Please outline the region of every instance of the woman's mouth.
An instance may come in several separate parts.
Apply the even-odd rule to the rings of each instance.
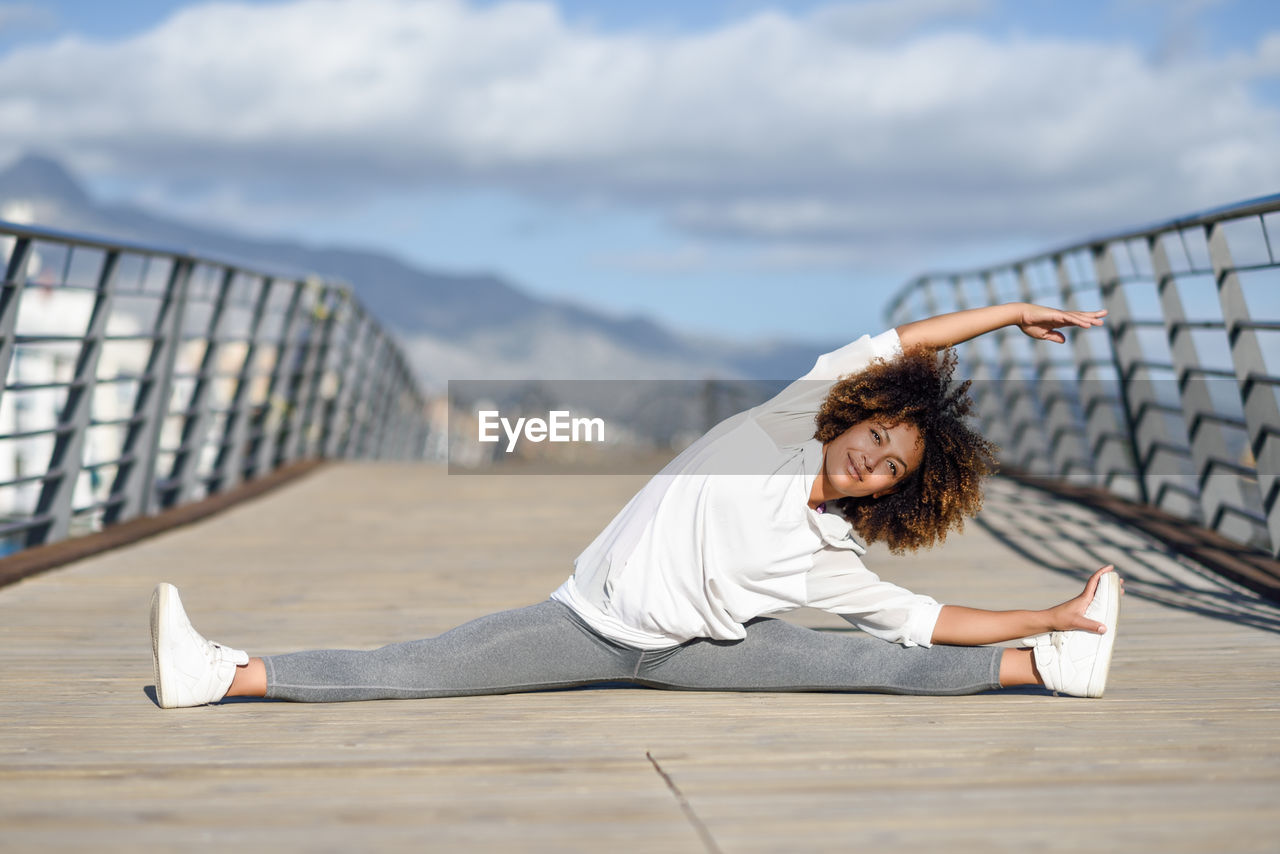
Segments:
[[[852,475],[860,482],[864,481],[864,476],[862,472],[861,467],[856,464],[851,454],[847,456],[847,470]]]

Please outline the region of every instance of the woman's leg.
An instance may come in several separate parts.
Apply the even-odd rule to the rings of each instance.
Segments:
[[[771,618],[749,621],[744,641],[697,640],[666,650],[644,653],[637,675],[640,682],[657,687],[696,690],[771,691],[858,691],[903,694],[953,695],[970,694],[1001,687],[1000,676],[1003,648],[943,646],[906,648],[859,633],[814,631]]]
[[[1029,648],[1004,648],[1000,668],[1000,686],[1007,687],[1026,685],[1044,685],[1044,682],[1036,668],[1033,655],[1033,650]]]
[[[267,689],[267,682],[265,666],[262,658],[251,657],[248,663],[237,667],[230,687],[224,697],[265,697]]]
[[[379,699],[439,697],[507,693],[577,686],[605,681],[630,679],[634,674],[639,651],[609,642],[581,624],[563,604],[549,600],[538,605],[484,616],[434,638],[392,645],[369,651],[323,650],[264,657],[261,661],[266,690],[256,695],[301,702],[330,702]],[[253,678],[247,666],[245,680]]]
[[[1003,648],[1000,660],[998,678],[1000,687],[1008,687],[1024,685],[1043,685],[1043,681],[1035,670],[1032,649],[1023,649]],[[265,697],[267,689],[267,680],[264,662],[261,658],[252,658],[248,664],[237,668],[237,673],[227,696]]]

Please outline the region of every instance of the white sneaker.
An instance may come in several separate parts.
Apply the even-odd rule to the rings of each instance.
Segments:
[[[1032,648],[1036,667],[1047,688],[1053,691],[1076,696],[1096,698],[1102,697],[1105,689],[1116,632],[1119,612],[1120,588],[1118,576],[1112,571],[1101,576],[1092,601],[1083,615],[1105,625],[1107,630],[1102,635],[1081,630],[1052,632],[1025,639]]]
[[[155,588],[151,603],[150,620],[156,695],[161,708],[187,707],[208,704],[222,699],[229,689],[238,665],[248,664],[249,658],[247,653],[208,641],[195,630],[186,615],[176,588],[172,584],[162,583]]]

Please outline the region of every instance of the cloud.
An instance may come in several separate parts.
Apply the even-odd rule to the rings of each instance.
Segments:
[[[697,33],[607,33],[571,24],[548,2],[521,2],[474,8],[458,0],[298,0],[285,4],[212,3],[188,8],[149,31],[121,41],[93,42],[74,36],[0,57],[0,156],[38,147],[105,174],[142,176],[166,192],[196,194],[216,185],[221,205],[290,198],[315,208],[344,205],[385,191],[460,185],[498,187],[544,199],[647,208],[696,238],[742,239],[775,245],[774,257],[854,254],[910,240],[937,247],[998,234],[1048,241],[1179,213],[1280,187],[1280,116],[1251,93],[1257,78],[1276,75],[1279,35],[1263,36],[1252,54],[1153,62],[1135,47],[1113,42],[993,36],[953,23],[984,14],[980,0],[909,0],[835,5],[801,17],[766,11]]]

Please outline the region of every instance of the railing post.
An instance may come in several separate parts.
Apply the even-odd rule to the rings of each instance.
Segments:
[[[187,288],[195,263],[189,258],[175,257],[155,321],[150,355],[135,397],[134,418],[124,439],[120,464],[111,491],[111,497],[119,499],[107,509],[107,523],[120,522],[155,510],[155,477],[158,449],[170,402],[173,369],[177,354],[185,306]]]
[[[361,309],[357,309],[359,344],[353,351],[353,377],[342,429],[336,440],[338,444],[336,456],[340,458],[360,458],[360,448],[362,424],[367,420],[370,394],[370,366],[373,352],[377,349],[379,342],[373,320]]]
[[[389,440],[390,446],[386,454],[390,459],[404,459],[404,443],[406,428],[406,420],[409,414],[409,410],[407,400],[408,396],[407,375],[406,366],[397,355],[396,364],[397,369],[396,374],[397,378],[392,405],[394,410],[388,418]]]
[[[1105,328],[1109,331],[1128,439],[1136,469],[1138,499],[1145,504],[1157,504],[1160,492],[1151,488],[1156,479],[1150,472],[1150,464],[1156,451],[1166,438],[1154,391],[1140,363],[1144,361],[1141,344],[1116,266],[1111,244],[1093,246],[1093,259],[1103,305],[1108,312],[1108,322]]]
[[[1232,256],[1226,234],[1219,221],[1207,226],[1208,245],[1233,364],[1240,390],[1252,453],[1256,462],[1257,479],[1270,538],[1270,549],[1274,555],[1280,556],[1280,425],[1280,409],[1277,405],[1275,387],[1254,379],[1267,374],[1261,346],[1256,331],[1245,326],[1250,320],[1248,305]]]
[[[329,375],[334,331],[345,297],[339,287],[325,286],[323,299],[325,308],[319,349],[307,394],[306,407],[303,419],[305,427],[301,453],[305,457],[322,457],[324,453],[325,432],[327,424],[326,402],[322,396],[326,391],[326,380]]]
[[[1241,481],[1235,472],[1215,471],[1216,462],[1228,460],[1227,444],[1221,426],[1208,418],[1215,411],[1207,379],[1195,371],[1201,364],[1166,247],[1160,235],[1148,238],[1153,271],[1160,300],[1166,334],[1169,342],[1183,416],[1187,427],[1190,449],[1196,475],[1195,484],[1205,525],[1221,531],[1241,542],[1248,542],[1255,534],[1255,526],[1242,518],[1223,511],[1228,507],[1262,506],[1255,486],[1253,496],[1245,496]]]
[[[357,369],[353,362],[353,354],[356,350],[357,341],[363,330],[362,319],[349,292],[345,288],[340,290],[338,304],[334,311],[342,311],[343,343],[337,365],[338,386],[325,417],[320,446],[320,454],[327,458],[340,457],[344,432],[350,428],[350,403],[353,398],[353,389],[356,384]]]
[[[377,370],[376,390],[372,412],[371,457],[377,460],[385,459],[383,447],[387,433],[387,416],[393,399],[394,389],[394,369],[395,355],[390,345],[390,340],[386,339],[380,353]]]
[[[368,459],[374,455],[375,442],[371,437],[372,432],[376,427],[376,409],[379,399],[381,375],[380,369],[385,341],[381,335],[374,334],[370,347],[362,360],[364,372],[360,386],[360,398],[358,406],[358,417],[353,425],[353,433],[351,439],[355,449],[353,456],[358,459]]]
[[[253,456],[252,476],[256,478],[271,469],[282,420],[288,417],[290,401],[279,393],[292,367],[291,362],[294,357],[292,339],[299,312],[301,300],[306,285],[304,281],[296,280],[290,283],[293,289],[286,312],[267,389],[265,406]]]
[[[32,239],[23,237],[17,238],[9,258],[3,284],[0,288],[0,396],[4,389],[15,352],[16,323],[22,296],[26,284],[28,266],[33,250]]]
[[[1010,328],[1001,328],[989,336],[995,343],[997,356],[998,396],[1001,406],[999,419],[1004,423],[1008,446],[1002,447],[1001,457],[1030,472],[1043,473],[1045,468],[1038,464],[1037,450],[1047,447],[1043,440],[1037,438],[1040,417],[1035,399],[1020,372],[1020,360],[1015,352],[1012,337],[1014,333]],[[994,305],[1001,302],[991,272],[984,272],[982,278],[988,305]]]
[[[93,306],[64,404],[58,419],[59,432],[56,437],[35,511],[36,517],[51,515],[51,521],[28,530],[27,546],[60,541],[68,536],[73,508],[74,495],[82,469],[85,435],[90,423],[98,363],[101,355],[119,258],[117,250],[106,253],[100,268]]]
[[[393,454],[395,459],[404,459],[405,448],[406,444],[407,422],[411,414],[410,374],[408,367],[397,351],[397,361],[399,378],[397,384],[395,404],[396,413],[393,422],[394,429],[393,438]]]
[[[974,401],[974,414],[981,425],[984,436],[997,445],[1002,450],[1010,444],[1012,435],[1005,417],[1006,407],[1003,388],[997,367],[984,356],[984,342],[979,339],[964,343],[959,349],[964,361],[965,375],[972,379],[971,394]],[[955,295],[956,306],[961,309],[967,309],[971,307],[965,294],[962,279],[958,276],[950,276],[949,280]]]
[[[170,493],[174,500],[161,500],[162,506],[185,503],[193,498],[197,482],[196,475],[204,445],[209,421],[208,400],[211,383],[210,375],[216,370],[219,348],[218,333],[237,271],[231,267],[227,267],[220,282],[206,331],[206,345],[191,396],[172,470],[172,477],[178,484]]]
[[[301,371],[297,376],[290,395],[294,402],[289,422],[290,432],[277,461],[292,460],[308,456],[312,445],[312,435],[314,424],[314,403],[319,394],[321,381],[325,372],[334,320],[334,308],[329,304],[332,297],[332,288],[321,286],[316,289],[317,295],[309,321],[308,343]]]
[[[1110,488],[1116,477],[1128,477],[1135,464],[1128,430],[1121,417],[1117,417],[1117,409],[1123,406],[1123,399],[1111,397],[1100,374],[1102,365],[1115,366],[1112,358],[1102,359],[1095,356],[1091,336],[1075,334],[1068,337],[1076,370],[1076,384],[1080,391],[1080,411],[1084,422],[1087,445],[1084,461],[1092,477],[1090,481]],[[1062,304],[1068,310],[1082,310],[1064,256],[1060,254],[1052,258]],[[1117,377],[1117,395],[1120,381]],[[1105,346],[1109,355],[1111,347]]]
[[[1048,453],[1047,473],[1056,476],[1069,476],[1074,469],[1082,468],[1087,472],[1091,470],[1085,461],[1087,454],[1079,434],[1077,412],[1065,385],[1055,371],[1057,366],[1051,357],[1052,347],[1032,346],[1035,383],[1032,392],[1038,410],[1042,413],[1044,428],[1038,431]],[[1034,303],[1035,299],[1025,267],[1016,265],[1019,295],[1024,302]],[[1068,330],[1067,337],[1076,337]]]
[[[262,276],[259,280],[259,289],[253,304],[244,356],[238,369],[235,387],[228,405],[227,422],[221,446],[215,462],[209,488],[211,492],[227,489],[240,483],[244,476],[245,447],[248,439],[249,402],[254,365],[261,342],[261,330],[274,285],[274,278]]]

